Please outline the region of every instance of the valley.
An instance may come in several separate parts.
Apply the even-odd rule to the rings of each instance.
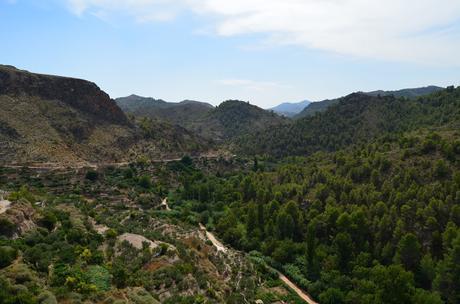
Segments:
[[[0,0],[0,191],[0,304],[460,304],[460,10],[460,0],[355,1],[293,0]]]
[[[228,100],[215,107],[206,103],[188,100],[176,103],[134,95],[113,100],[95,84],[85,80],[38,74],[0,65],[0,190],[0,272],[0,303],[101,303],[105,304],[138,303],[311,303],[458,303],[460,274],[457,263],[460,250],[460,88],[433,87],[387,92],[354,93],[338,99],[304,117],[288,118],[240,100]],[[306,110],[316,103],[306,103]]]
[[[16,267],[21,267],[32,276],[42,276],[47,264],[56,263],[54,267],[62,267],[63,259],[76,259],[63,277],[66,288],[74,290],[80,296],[53,293],[46,296],[47,301],[62,301],[95,300],[138,302],[137,297],[143,296],[148,303],[180,303],[190,301],[224,302],[224,296],[229,297],[225,302],[249,301],[255,297],[254,291],[259,290],[265,294],[270,292],[270,298],[288,299],[300,303],[289,289],[278,282],[263,267],[269,266],[254,266],[249,257],[238,251],[223,247],[212,234],[204,232],[197,223],[183,221],[177,222],[177,210],[168,208],[167,198],[162,198],[158,183],[173,190],[176,177],[165,168],[175,164],[153,163],[146,167],[134,165],[94,169],[66,170],[59,169],[49,170],[1,168],[1,184],[20,185],[29,179],[29,184],[42,185],[28,189],[22,189],[9,195],[13,201],[12,208],[0,220],[3,235],[12,235],[14,240],[20,237],[37,237],[33,232],[36,227],[55,227],[46,234],[44,229],[39,231],[45,239],[35,239],[33,247],[22,247],[24,258],[13,261],[9,267],[2,269],[0,273],[14,281]],[[144,183],[134,176],[132,182],[140,185],[135,196],[124,194],[128,189],[119,182],[131,182],[126,173],[132,170],[143,177],[148,172],[165,171],[168,176],[151,183]],[[52,245],[46,238],[55,238],[64,233],[68,239],[73,231],[80,233],[78,238],[64,240],[65,246],[76,249],[83,245],[82,252],[76,256],[70,252],[66,253],[57,248],[47,246]],[[80,275],[78,271],[91,271],[97,269],[111,273],[100,274],[102,282],[91,285],[91,279]],[[20,211],[24,203],[35,206],[26,220]],[[144,278],[143,288],[132,289],[121,286],[139,285],[138,275]],[[44,289],[56,289],[58,282],[39,286]],[[10,248],[14,243],[2,240],[0,249]],[[122,274],[117,274],[115,269],[107,263],[118,263],[117,269],[124,269]],[[109,280],[116,280],[116,290],[108,287]],[[47,248],[47,251],[32,253],[34,247]],[[74,288],[68,280],[71,272],[76,281]],[[159,287],[153,287],[154,282],[153,274],[158,275]],[[25,282],[25,286],[42,283],[33,280]],[[20,229],[7,225],[5,221],[13,221]],[[161,285],[162,281],[172,280],[173,285]],[[59,280],[55,273],[50,276],[52,281]],[[207,243],[209,238],[219,246],[214,249],[213,243]],[[253,279],[258,282],[256,290],[252,284]],[[37,206],[36,200],[47,202]],[[68,228],[61,227],[69,219]],[[95,180],[91,172],[98,172]],[[275,291],[268,291],[274,286],[278,286]],[[212,283],[212,291],[206,285]],[[76,189],[80,189],[78,195],[74,194]],[[272,282],[264,288],[267,280]],[[23,297],[32,295],[23,292]],[[37,266],[27,266],[31,262]],[[91,259],[85,261],[84,255]]]

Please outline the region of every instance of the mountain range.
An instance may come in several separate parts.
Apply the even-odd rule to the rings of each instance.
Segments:
[[[320,102],[285,103],[268,111],[246,102],[235,100],[228,100],[215,107],[207,103],[189,100],[173,103],[158,99],[133,95],[113,100],[95,84],[84,80],[58,76],[35,74],[8,66],[0,66],[0,98],[2,107],[0,113],[0,128],[1,160],[9,162],[47,162],[51,161],[63,163],[100,162],[117,162],[146,156],[151,157],[200,153],[224,146],[244,154],[259,153],[265,154],[284,155],[295,145],[295,154],[312,152],[319,149],[333,149],[344,144],[353,133],[353,140],[369,137],[365,134],[382,132],[391,121],[383,118],[387,114],[393,117],[386,105],[392,104],[400,108],[413,104],[419,104],[418,98],[439,92],[444,89],[435,86],[394,91],[377,91],[365,93],[356,93],[342,98]],[[296,115],[294,120],[276,114],[274,110],[291,114],[307,104],[303,111]],[[313,115],[318,112],[324,112],[331,108],[326,115]],[[340,137],[340,143],[332,138]]]
[[[207,103],[187,100],[177,103],[173,103],[147,97],[143,97],[133,95],[116,99],[117,104],[129,115],[139,118],[148,118],[181,126],[205,138],[215,141],[220,141],[231,139],[240,135],[283,123],[286,120],[279,116],[243,101],[233,100],[224,101],[217,108]]]

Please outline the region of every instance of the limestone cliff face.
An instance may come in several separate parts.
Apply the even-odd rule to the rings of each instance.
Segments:
[[[56,76],[37,74],[17,69],[11,66],[0,65],[0,95],[20,96],[25,95],[37,97],[46,100],[54,100],[62,102],[78,110],[94,116],[95,118],[112,123],[126,125],[129,121],[123,112],[110,97],[95,84],[91,82],[79,79]]]

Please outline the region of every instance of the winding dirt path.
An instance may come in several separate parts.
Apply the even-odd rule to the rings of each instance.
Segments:
[[[306,293],[296,285],[288,278],[283,274],[281,272],[277,271],[278,274],[280,279],[281,280],[290,288],[302,299],[307,303],[310,304],[319,304],[319,303],[314,301],[311,297],[311,296]]]
[[[201,229],[204,233],[205,231],[206,236],[212,243],[217,250],[222,252],[225,253],[227,252],[227,248],[214,236],[211,232],[207,231],[206,227],[203,224],[199,223],[200,231]]]
[[[41,163],[17,164],[0,164],[0,167],[16,169],[26,168],[36,170],[62,170],[70,168],[71,169],[79,169],[90,168],[97,169],[103,167],[110,167],[108,166],[121,167],[126,166],[130,164],[130,162],[109,162],[95,163],[86,162],[72,163],[64,165],[60,163],[45,162]],[[209,153],[204,153],[199,155],[191,156],[192,159],[198,159],[203,158],[211,160],[212,159],[218,159],[222,155]],[[182,157],[173,158],[161,158],[149,160],[153,163],[167,163],[174,162],[182,160]]]
[[[313,300],[310,295],[309,295],[300,288],[288,278],[283,274],[277,270],[276,271],[278,274],[280,280],[282,281],[291,289],[303,300],[307,303],[310,304],[319,304],[319,303]],[[221,251],[225,253],[227,252],[227,249],[211,232],[207,231],[206,227],[203,224],[199,223],[200,230],[201,230],[206,233],[207,238],[211,241],[218,251]]]

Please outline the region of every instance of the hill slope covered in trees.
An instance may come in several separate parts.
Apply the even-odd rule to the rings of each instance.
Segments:
[[[138,120],[145,118],[157,121],[164,121],[174,125],[180,126],[204,138],[215,141],[221,144],[228,144],[234,139],[247,134],[287,122],[288,120],[277,115],[273,112],[262,109],[247,102],[232,100],[225,101],[215,108],[207,103],[192,101],[185,101],[178,103],[169,103],[164,101],[132,95],[124,98],[118,98],[116,101],[127,114],[132,114]]]
[[[275,156],[306,155],[319,151],[334,151],[347,146],[368,141],[383,134],[394,134],[425,127],[435,128],[447,125],[451,127],[458,127],[460,120],[460,89],[451,88],[415,99],[396,98],[392,96],[370,96],[360,93],[355,93],[341,99],[339,103],[331,107],[326,111],[311,117],[306,117],[289,124],[248,135],[240,141],[240,149],[241,153],[264,154]]]
[[[397,98],[401,98],[402,97],[411,99],[438,92],[445,88],[434,86],[426,86],[428,87],[413,88],[389,91],[380,90],[363,93],[370,96],[393,96]],[[295,116],[295,118],[299,118],[311,116],[318,112],[322,112],[331,106],[339,102],[341,98],[336,98],[338,99],[333,99],[316,102],[311,103]]]
[[[191,175],[184,179],[178,202],[216,232],[226,243],[249,252],[261,252],[274,265],[294,280],[321,303],[444,303],[455,304],[460,298],[459,277],[460,235],[460,134],[457,130],[450,130],[410,132],[392,137],[381,137],[368,144],[358,145],[332,153],[319,152],[307,158],[290,158],[276,165],[260,160],[254,163],[253,170],[227,175]]]
[[[202,136],[215,139],[221,142],[230,141],[241,136],[275,126],[281,125],[287,122],[287,119],[281,117],[273,112],[262,109],[246,102],[235,100],[229,100],[222,103],[217,107],[208,113],[201,119],[197,121],[191,126],[191,130],[195,131]]]
[[[157,99],[149,98],[133,95],[115,99],[116,102],[125,113],[131,114],[137,117],[145,117],[181,126],[187,128],[195,121],[199,119],[212,110],[214,107],[207,103],[199,102],[190,100],[186,100],[178,103],[172,103]]]

